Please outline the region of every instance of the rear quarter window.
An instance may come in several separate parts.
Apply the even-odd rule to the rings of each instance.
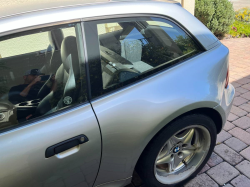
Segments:
[[[91,72],[96,80],[96,75],[100,76],[100,84],[97,86],[99,90],[99,95],[126,85],[136,81],[149,75],[185,60],[202,52],[202,50],[191,36],[179,26],[171,21],[160,18],[150,17],[140,17],[136,18],[126,18],[97,21],[90,22],[85,25],[88,27],[86,33],[97,38],[98,45],[95,49],[91,48],[91,53],[97,58],[91,64],[91,66],[96,64],[96,67],[101,67],[101,71],[96,69]],[[108,25],[113,25],[112,29],[108,30],[106,27]],[[92,93],[94,94],[97,89],[96,87]],[[92,30],[96,30],[96,35],[93,36],[95,32]],[[86,45],[93,45],[93,42]]]

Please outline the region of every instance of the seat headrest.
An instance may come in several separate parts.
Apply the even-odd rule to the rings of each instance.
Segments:
[[[61,29],[54,29],[56,30],[49,31],[48,34],[49,39],[50,43],[51,46],[56,50],[60,50],[62,41],[63,41],[64,37],[63,33]]]
[[[78,56],[78,52],[77,47],[76,37],[72,36],[68,36],[63,40],[61,48],[61,57],[64,68],[68,73],[70,71],[68,70],[72,67],[77,67],[79,62]],[[77,69],[79,69],[78,67]]]
[[[52,47],[53,46],[49,45],[46,50],[45,53],[46,63],[49,63],[50,62],[51,56]]]

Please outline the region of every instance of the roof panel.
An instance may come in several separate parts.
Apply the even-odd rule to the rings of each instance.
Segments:
[[[161,1],[173,3],[179,3],[172,0],[1,0],[0,7],[0,18],[6,17],[27,12],[32,12],[47,9],[51,9],[63,7],[74,6],[89,4],[94,4],[115,2],[134,1]]]
[[[88,4],[93,4],[100,3],[109,2],[109,0],[12,0],[14,1],[6,0],[1,0],[0,7],[0,18],[22,13],[29,12],[37,11],[46,9],[50,9],[68,6],[72,6]]]

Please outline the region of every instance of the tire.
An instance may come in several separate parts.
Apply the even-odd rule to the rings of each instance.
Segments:
[[[148,145],[143,152],[137,164],[136,170],[147,187],[174,187],[183,185],[198,174],[204,166],[210,157],[214,148],[216,142],[217,132],[215,124],[213,120],[207,116],[202,114],[191,114],[193,115],[183,116],[173,121],[157,134]]]

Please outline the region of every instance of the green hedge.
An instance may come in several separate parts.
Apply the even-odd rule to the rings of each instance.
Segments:
[[[228,33],[230,29],[230,25],[232,25],[234,21],[234,18],[235,14],[233,8],[232,3],[227,0],[196,0],[195,7],[195,16],[205,25],[218,37],[223,36],[227,33]]]

